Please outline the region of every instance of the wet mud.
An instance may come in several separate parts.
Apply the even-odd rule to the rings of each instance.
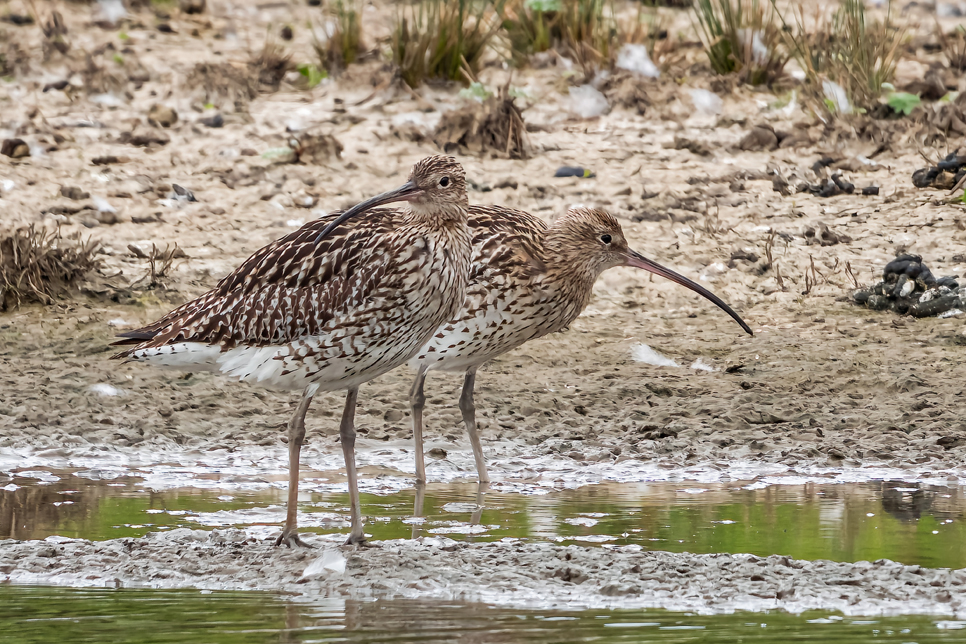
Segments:
[[[706,613],[778,609],[795,613],[813,609],[836,610],[848,615],[938,614],[956,616],[966,609],[966,572],[906,566],[889,561],[842,563],[735,554],[695,555],[686,553],[642,552],[633,547],[598,549],[519,542],[465,543],[441,537],[375,542],[370,547],[341,547],[312,540],[319,550],[273,548],[271,539],[256,540],[243,530],[202,531],[183,528],[139,538],[96,542],[55,539],[5,544],[0,549],[0,581],[86,586],[271,590],[319,596],[365,599],[415,598],[539,607],[661,608]]]
[[[736,309],[756,332],[748,338],[726,316],[685,290],[626,268],[605,273],[586,312],[565,332],[530,343],[482,368],[477,378],[477,415],[497,485],[528,481],[574,485],[671,473],[684,481],[739,471],[806,473],[959,481],[966,466],[965,371],[963,317],[918,319],[856,306],[849,293],[880,281],[883,268],[899,254],[919,255],[937,277],[965,273],[963,209],[934,187],[916,188],[910,178],[922,164],[912,121],[821,123],[791,95],[780,106],[772,95],[719,82],[697,66],[688,82],[721,94],[720,114],[696,112],[689,90],[667,77],[626,83],[602,117],[576,116],[557,67],[515,74],[513,83],[525,90],[527,161],[465,151],[470,201],[525,209],[549,221],[575,204],[599,205],[619,217],[632,248],[706,285]],[[214,3],[210,13],[165,33],[132,22],[121,45],[116,31],[89,29],[89,6],[62,6],[74,50],[96,52],[87,72],[65,57],[43,67],[20,60],[15,81],[0,84],[2,139],[19,140],[0,161],[0,207],[4,224],[43,224],[100,241],[103,266],[70,298],[47,307],[28,305],[0,315],[0,457],[23,465],[203,463],[245,467],[277,475],[285,466],[285,425],[298,397],[227,382],[214,375],[187,376],[107,361],[113,334],[145,323],[204,291],[256,249],[311,219],[398,184],[415,160],[438,151],[432,136],[443,115],[465,106],[454,87],[400,91],[383,64],[373,59],[309,90],[290,77],[253,78],[244,70],[270,25],[307,23],[310,7],[242,4],[242,15]],[[364,595],[379,592],[520,602],[543,590],[563,603],[581,598],[589,605],[652,600],[696,610],[726,610],[746,606],[956,613],[962,597],[957,573],[882,564],[849,564],[545,547],[532,544],[383,543],[379,548],[348,552],[346,577],[298,582],[313,554],[273,550],[238,531],[93,542],[5,542],[0,548],[5,578],[17,582],[218,584]],[[381,486],[373,472],[387,462],[408,482],[411,443],[407,399],[413,374],[401,368],[364,386],[357,416],[363,485]],[[473,469],[457,404],[461,378],[433,372],[427,384],[426,426],[430,481],[473,479]],[[308,415],[305,459],[315,469],[339,469],[338,394],[318,395]],[[879,187],[877,195],[795,193],[792,186],[823,183],[833,171],[842,184]],[[42,47],[38,28],[6,26],[26,53]],[[633,358],[642,342],[682,366],[656,366]],[[297,60],[311,57],[311,34],[298,28],[289,46]],[[921,77],[924,63],[906,60],[899,67],[898,87]],[[483,84],[502,88],[508,75],[496,66],[482,70]],[[366,24],[387,34],[392,11],[377,11]],[[752,131],[792,133],[757,146],[747,138]],[[176,245],[163,272],[150,256]],[[588,170],[581,177],[554,177],[564,165]]]

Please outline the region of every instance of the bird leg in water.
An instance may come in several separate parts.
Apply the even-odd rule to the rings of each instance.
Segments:
[[[475,419],[475,407],[473,396],[475,383],[476,367],[472,367],[466,371],[462,393],[459,402],[459,406],[471,443],[478,473],[480,483],[490,483]]]
[[[489,486],[489,483],[479,483],[476,498],[476,510],[472,513],[469,521],[470,525],[478,525],[481,523],[482,513],[484,509],[484,501],[485,493]]]
[[[415,487],[415,494],[413,516],[415,518],[424,517],[425,485],[418,482]],[[420,536],[421,528],[421,524],[414,521],[412,529],[412,539],[416,539]]]
[[[317,388],[314,384],[304,390],[302,398],[288,426],[289,432],[289,482],[287,512],[286,521],[281,535],[277,539],[274,545],[278,546],[284,543],[290,547],[296,546],[311,547],[301,541],[297,533],[297,510],[299,475],[299,463],[300,451],[305,434],[304,418]]]
[[[426,374],[426,367],[421,365],[412,386],[410,394],[410,400],[415,450],[416,484],[426,483],[422,428],[423,429],[422,415],[425,404],[424,385]]]
[[[340,438],[345,458],[347,478],[350,498],[351,532],[345,544],[361,544],[365,542],[365,538],[363,530],[354,450],[356,435],[354,427],[354,417],[358,393],[358,386],[348,389],[342,420],[340,426]]]

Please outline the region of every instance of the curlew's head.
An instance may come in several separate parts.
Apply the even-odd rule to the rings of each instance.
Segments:
[[[406,183],[396,189],[385,192],[362,202],[348,209],[322,230],[316,239],[316,243],[327,236],[334,229],[342,223],[371,209],[387,204],[401,202],[409,202],[413,211],[420,214],[438,212],[444,215],[447,211],[458,210],[464,217],[468,202],[465,187],[465,174],[463,168],[454,157],[437,155],[420,160],[414,165]]]
[[[701,295],[715,304],[736,321],[748,334],[753,335],[752,330],[729,306],[708,290],[683,276],[654,262],[629,248],[621,227],[616,218],[601,209],[573,208],[553,224],[547,238],[547,250],[567,265],[585,275],[592,284],[603,271],[613,267],[624,266],[639,268],[666,278]]]
[[[458,207],[465,210],[468,206],[464,170],[454,157],[437,155],[420,160],[413,166],[408,182],[416,188],[417,192],[408,200],[413,210],[426,211]]]

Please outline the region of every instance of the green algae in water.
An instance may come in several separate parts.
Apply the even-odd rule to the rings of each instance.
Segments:
[[[825,643],[904,642],[930,643],[962,641],[962,623],[921,616],[894,618],[854,618],[821,612],[793,615],[777,612],[705,616],[656,610],[628,611],[578,611],[522,610],[482,605],[401,600],[365,602],[324,599],[292,601],[275,594],[186,590],[114,589],[74,589],[5,585],[0,588],[0,630],[4,644],[47,644],[51,642],[131,644],[191,643],[238,644],[333,642],[449,643],[454,642],[591,642],[720,643],[821,642]]]
[[[510,537],[588,545],[638,545],[644,549],[676,552],[778,554],[799,558],[850,561],[886,559],[929,567],[966,568],[966,520],[966,498],[958,486],[930,486],[891,482],[854,484],[771,485],[760,490],[742,483],[695,484],[691,483],[607,484],[535,495],[491,491],[480,497],[474,484],[430,484],[419,501],[413,489],[385,495],[362,494],[366,531],[379,540],[435,535],[470,541],[489,541]],[[261,525],[270,531],[284,519],[285,490],[278,486],[255,492],[181,488],[155,492],[144,489],[138,477],[120,477],[109,481],[85,479],[59,471],[60,480],[46,482],[14,475],[15,490],[0,490],[0,538],[39,539],[54,535],[97,540],[141,536],[149,532],[179,527],[203,528]],[[345,493],[307,493],[299,508],[303,532],[334,533],[347,531],[348,499]],[[413,517],[417,504],[423,517]]]

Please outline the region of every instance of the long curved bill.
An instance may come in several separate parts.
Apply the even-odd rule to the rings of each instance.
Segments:
[[[712,302],[724,311],[741,326],[743,330],[750,335],[754,335],[750,327],[743,321],[741,317],[718,297],[700,285],[677,273],[658,264],[634,251],[628,251],[626,266],[640,268],[668,279],[689,289],[701,295]]]
[[[359,203],[345,211],[323,229],[315,239],[316,244],[326,237],[337,227],[344,222],[370,209],[386,204],[403,201],[410,201],[423,192],[412,181],[408,181],[398,188],[378,195]]]

